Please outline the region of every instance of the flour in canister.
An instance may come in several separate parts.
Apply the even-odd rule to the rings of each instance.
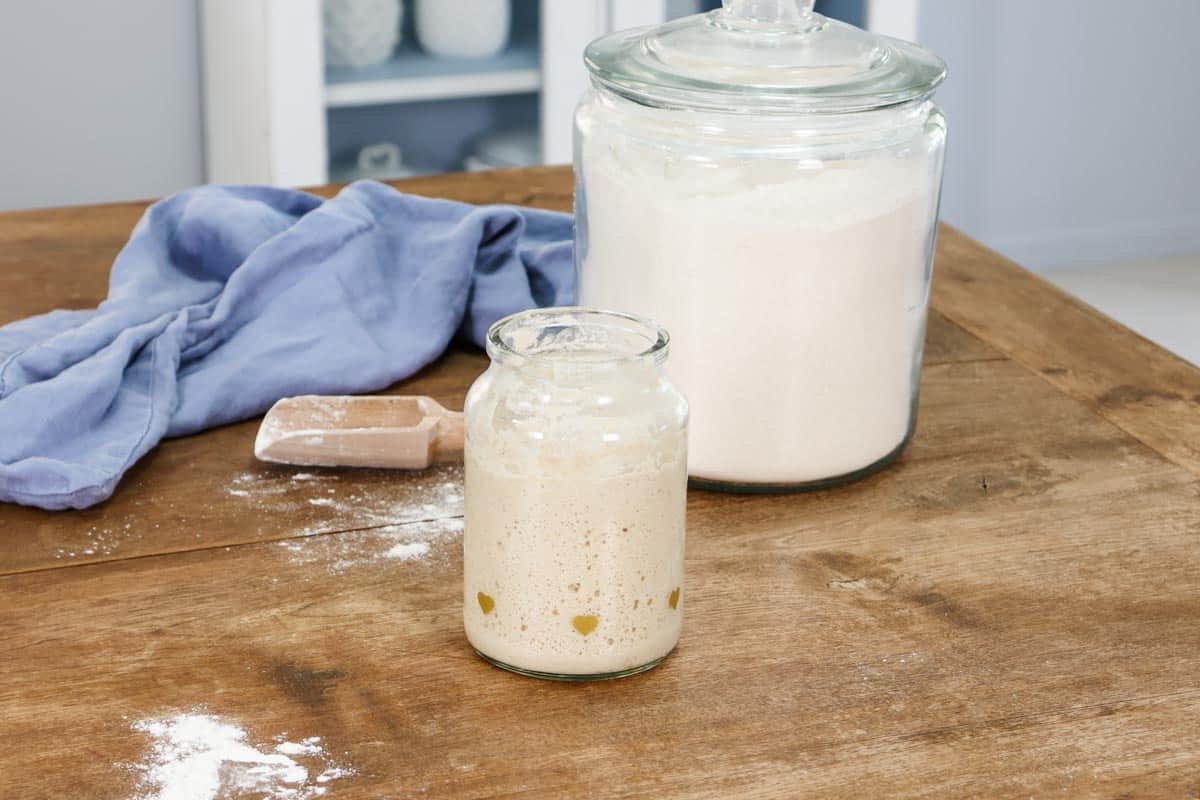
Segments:
[[[720,482],[800,483],[843,475],[873,464],[901,446],[909,431],[922,342],[939,157],[933,153],[855,160],[683,159],[599,125],[583,140],[582,163],[586,199],[587,247],[581,270],[581,303],[651,315],[672,332],[672,355],[667,369],[692,406],[689,466],[691,475]]]
[[[138,775],[138,788],[130,800],[216,800],[220,798],[253,797],[263,800],[313,800],[325,796],[330,782],[356,774],[353,769],[332,759],[317,736],[291,742],[281,735],[272,744],[257,746],[250,742],[246,731],[236,723],[198,709],[165,717],[140,720],[133,725],[133,730],[149,738],[149,746],[142,760],[130,766]]]

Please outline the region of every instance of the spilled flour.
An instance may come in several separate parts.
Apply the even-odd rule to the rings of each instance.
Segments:
[[[310,522],[294,532],[297,536],[458,516],[463,514],[463,477],[461,464],[437,465],[422,473],[400,478],[393,472],[374,470],[303,472],[291,474],[277,469],[244,472],[234,478],[225,490],[227,495],[238,499],[250,509],[264,514],[307,510]]]
[[[444,558],[448,555],[446,549],[435,551],[433,546],[456,539],[461,535],[465,524],[460,517],[387,526],[369,530],[283,540],[276,544],[288,553],[290,563],[308,568],[323,567],[330,573],[339,574],[354,568],[398,562],[431,562],[435,557]]]
[[[290,563],[311,568],[323,567],[335,574],[358,566],[404,562],[427,562],[448,556],[448,550],[435,546],[462,533],[464,512],[463,473],[461,464],[441,464],[423,472],[402,476],[384,470],[324,471],[290,473],[276,468],[248,471],[235,477],[225,491],[260,516],[281,515],[302,520],[278,546],[288,553]]]
[[[274,466],[248,469],[233,476],[223,488],[231,507],[246,512],[246,518],[257,523],[258,538],[307,537],[351,531],[397,528],[377,535],[373,544],[368,537],[348,541],[341,551],[370,548],[371,552],[339,553],[334,546],[335,570],[364,560],[395,561],[427,560],[433,553],[432,549],[419,544],[385,555],[398,545],[437,541],[449,533],[460,531],[464,509],[462,465],[441,463],[425,471],[403,474],[385,470],[340,470],[312,468],[301,473]],[[213,515],[206,507],[168,502],[149,513],[144,510],[104,518],[78,530],[52,552],[57,561],[105,559],[128,550],[137,553],[139,540],[156,540],[160,526],[188,531],[198,543],[221,532],[213,534]],[[276,523],[268,526],[267,519],[294,520],[281,531]],[[170,515],[150,523],[146,517],[153,513]],[[403,533],[397,529],[404,525],[419,525]],[[229,510],[218,509],[217,520]],[[314,545],[316,551],[328,545]]]
[[[412,560],[423,557],[430,552],[431,546],[429,542],[425,541],[415,541],[417,542],[399,543],[394,546],[384,554],[386,557],[406,561]]]
[[[441,464],[419,473],[403,475],[384,470],[322,470],[292,473],[274,466],[248,471],[234,477],[224,491],[258,516],[301,520],[278,544],[292,564],[306,567],[305,577],[316,577],[315,568],[338,574],[355,567],[403,562],[428,562],[449,557],[449,549],[436,546],[462,533],[464,509],[462,464]]]
[[[123,544],[143,538],[142,528],[135,529],[132,516],[126,515],[123,520],[102,524],[97,523],[80,532],[77,543],[70,546],[59,546],[54,553],[54,557],[58,560],[112,555],[117,552]],[[154,523],[149,529],[158,529],[161,523]]]
[[[219,717],[197,710],[164,718],[140,720],[131,727],[150,738],[150,745],[142,762],[131,767],[140,774],[138,791],[131,800],[209,800],[250,797],[266,800],[312,800],[326,795],[329,782],[356,774],[353,770],[330,759],[318,736],[294,742],[278,736],[274,743],[261,748],[251,745],[244,729]]]

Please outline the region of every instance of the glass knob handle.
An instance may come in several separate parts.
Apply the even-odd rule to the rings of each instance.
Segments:
[[[812,15],[815,0],[722,0],[725,13],[734,17],[761,22],[795,22],[803,20]]]

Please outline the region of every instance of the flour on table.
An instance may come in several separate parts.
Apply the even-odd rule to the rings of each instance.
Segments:
[[[133,524],[127,516],[123,522],[113,522],[106,524],[93,524],[80,534],[81,538],[72,545],[57,547],[53,556],[58,560],[112,555],[125,543],[142,538],[142,532],[133,530]],[[150,528],[158,528],[160,523],[156,523]]]
[[[321,497],[308,499],[308,504],[316,506],[322,506],[335,507],[338,505],[337,501],[331,498]]]
[[[257,503],[292,492],[296,490],[290,479],[284,479],[265,471],[261,473],[245,472],[235,477],[224,490],[229,496],[241,498]],[[337,475],[330,475],[329,480],[337,480]],[[310,478],[316,478],[310,474]]]
[[[321,737],[310,737],[299,742],[283,741],[276,745],[275,751],[290,756],[317,756],[322,755],[323,750],[319,743]]]
[[[377,526],[461,515],[463,511],[462,465],[437,465],[406,482],[383,470],[326,471],[289,474],[277,467],[239,474],[225,489],[226,494],[239,500],[255,512],[265,513],[298,511],[306,506],[327,512],[320,522],[298,529],[294,535],[308,535],[350,528]]]
[[[322,745],[319,736],[291,742],[283,736],[277,737],[273,744],[255,746],[248,741],[247,732],[237,724],[199,710],[162,718],[147,719],[135,722],[132,729],[150,738],[150,744],[142,761],[131,767],[140,774],[138,790],[131,800],[217,800],[221,798],[255,797],[264,800],[312,800],[325,796],[329,782],[356,774],[354,770],[333,760]]]
[[[322,567],[332,574],[339,574],[356,568],[400,562],[428,562],[437,557],[446,558],[446,549],[434,550],[435,546],[459,538],[464,528],[463,518],[456,517],[447,519],[429,520],[380,527],[375,529],[289,539],[278,542],[278,546],[287,552],[291,563],[309,568]]]
[[[430,543],[426,541],[417,541],[413,542],[401,543],[395,545],[385,553],[385,557],[405,561],[413,560],[424,556],[428,554],[431,548]]]
[[[333,766],[327,769],[315,778],[318,784],[324,784],[337,779],[350,776],[357,774],[351,769]]]
[[[290,562],[308,567],[325,567],[335,574],[360,565],[428,561],[440,555],[435,545],[462,533],[464,506],[462,465],[442,463],[422,472],[400,477],[397,473],[379,470],[327,471],[290,473],[275,467],[241,473],[226,488],[226,493],[260,516],[284,514],[306,520],[277,545],[288,552]]]

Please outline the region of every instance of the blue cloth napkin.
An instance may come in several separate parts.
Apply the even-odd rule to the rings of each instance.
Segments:
[[[459,332],[481,346],[489,326],[502,316],[531,307],[572,304],[575,292],[570,215],[504,206],[482,207],[406,195],[379,183],[358,182],[328,201],[303,192],[261,187],[201,187],[150,206],[112,267],[108,298],[95,310],[53,312],[0,327],[0,500],[52,509],[83,508],[107,499],[126,470],[164,437],[180,436],[260,414],[281,397],[312,393],[341,394],[383,389],[436,359]]]

